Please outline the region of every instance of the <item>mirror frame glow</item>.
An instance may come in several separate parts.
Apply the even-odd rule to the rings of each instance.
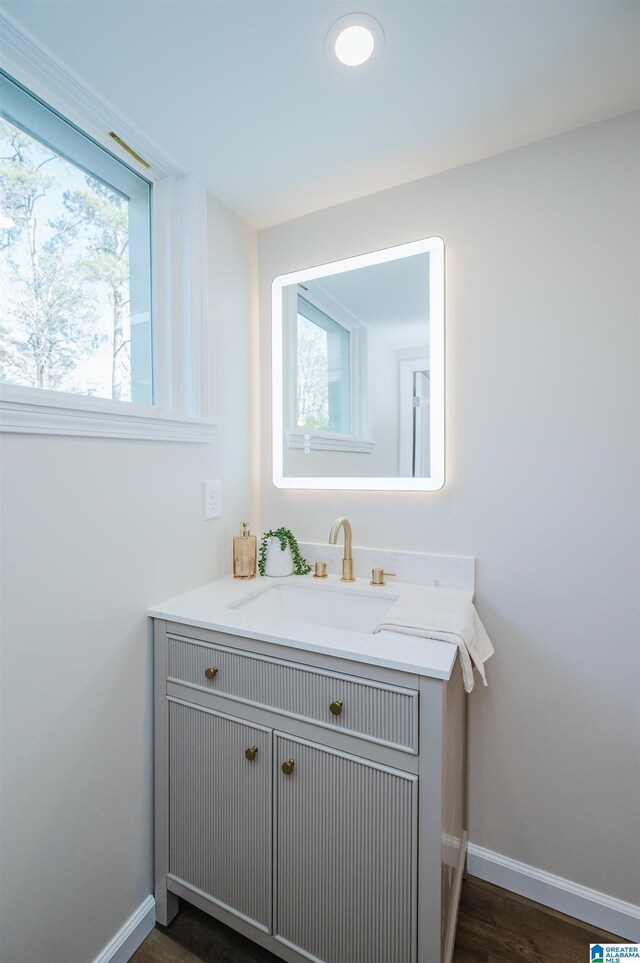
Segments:
[[[443,487],[445,479],[445,351],[444,324],[444,243],[441,237],[432,237],[340,260],[276,277],[272,285],[272,434],[273,482],[276,488],[287,489],[386,491],[435,491]],[[288,286],[377,264],[388,262],[425,253],[429,254],[430,418],[430,457],[431,475],[424,477],[297,477],[284,475],[283,372],[283,291]]]

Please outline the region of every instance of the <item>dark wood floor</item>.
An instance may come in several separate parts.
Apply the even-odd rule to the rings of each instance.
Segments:
[[[589,963],[589,942],[625,942],[619,937],[602,931],[473,877],[468,877],[463,884],[456,943],[453,963]],[[180,913],[168,928],[157,926],[134,955],[130,963],[279,963],[277,958],[182,900]]]

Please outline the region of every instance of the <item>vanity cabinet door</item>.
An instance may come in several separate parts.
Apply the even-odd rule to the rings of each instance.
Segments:
[[[274,935],[277,940],[325,963],[409,963],[416,957],[417,777],[301,740],[276,733],[274,749],[275,811],[275,902]]]
[[[272,853],[272,730],[244,723],[220,713],[169,699],[169,874],[202,891],[226,909],[248,920],[266,932],[271,932]]]

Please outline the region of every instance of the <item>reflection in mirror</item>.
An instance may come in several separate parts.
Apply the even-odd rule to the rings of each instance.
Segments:
[[[442,239],[431,238],[278,277],[273,284],[273,434],[274,484],[283,488],[435,490],[444,483],[444,251]]]

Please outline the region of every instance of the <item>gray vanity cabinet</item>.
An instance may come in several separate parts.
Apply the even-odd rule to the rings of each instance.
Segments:
[[[276,760],[282,760],[288,772],[276,771],[275,815],[276,905],[274,925],[274,938],[308,954],[310,958],[335,963],[371,963],[374,959],[390,963],[409,963],[416,958],[413,943],[417,848],[416,843],[417,777],[302,740],[276,735]]]
[[[466,706],[459,667],[448,681],[383,666],[156,619],[155,624],[155,761],[156,919],[166,925],[178,911],[178,896],[186,899],[290,963],[448,963],[452,956],[458,900],[466,849],[465,752]]]
[[[271,899],[272,739],[270,730],[248,725],[208,709],[169,699],[169,869],[171,873],[268,932],[271,920]]]

